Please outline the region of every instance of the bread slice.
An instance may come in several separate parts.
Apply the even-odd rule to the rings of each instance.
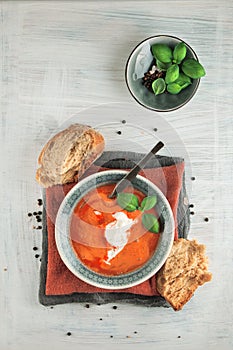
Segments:
[[[201,244],[198,244],[196,240],[188,240],[181,238],[175,241],[174,241],[172,249],[168,258],[163,266],[157,274],[157,291],[170,303],[174,310],[181,310],[184,305],[189,301],[197,288],[212,279],[212,274],[207,271],[208,267],[208,259],[205,255],[205,246]]]
[[[93,161],[101,155],[104,149],[105,142],[103,136],[98,132],[89,126],[80,124],[74,124],[60,132],[50,139],[44,147],[39,155],[38,162],[40,166],[36,173],[36,180],[44,187],[49,187],[53,185],[62,184],[73,182],[78,180]]]

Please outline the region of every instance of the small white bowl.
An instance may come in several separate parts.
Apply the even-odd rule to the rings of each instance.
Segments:
[[[55,225],[55,236],[57,248],[62,260],[70,271],[76,276],[82,280],[94,286],[109,289],[119,289],[131,287],[140,283],[148,279],[156,273],[162,266],[166,260],[170,252],[174,238],[174,222],[172,210],[166,198],[160,190],[151,182],[144,177],[139,175],[132,182],[134,187],[147,195],[156,195],[158,199],[158,209],[160,213],[160,218],[163,224],[163,228],[155,251],[151,258],[140,268],[128,273],[115,276],[109,276],[98,273],[85,266],[78,258],[73,249],[70,237],[70,222],[73,211],[78,202],[91,190],[101,185],[118,182],[127,172],[122,170],[109,170],[93,174],[82,180],[73,187],[64,199],[59,209]]]
[[[193,58],[198,61],[198,57],[192,48],[182,40],[174,36],[166,35],[157,35],[145,39],[136,46],[131,53],[126,64],[125,73],[125,78],[127,86],[131,94],[138,103],[147,108],[159,112],[166,112],[175,110],[185,105],[195,94],[198,88],[201,79],[193,79],[192,84],[182,90],[179,94],[173,95],[169,93],[163,93],[156,96],[145,87],[142,82],[142,78],[147,71],[150,65],[153,61],[153,57],[151,53],[151,46],[159,43],[166,44],[173,49],[179,43],[183,41],[187,48],[186,58]],[[143,56],[138,65],[139,77],[135,75],[135,65],[140,53]],[[149,66],[145,62],[149,62]]]

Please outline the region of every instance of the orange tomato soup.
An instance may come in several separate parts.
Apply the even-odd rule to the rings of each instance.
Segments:
[[[72,245],[75,252],[84,265],[93,270],[99,273],[107,275],[120,275],[134,270],[139,268],[147,262],[155,251],[159,238],[159,234],[148,232],[142,224],[142,213],[139,209],[131,212],[122,209],[117,203],[116,199],[109,199],[108,196],[112,191],[115,185],[113,184],[107,184],[90,191],[87,195],[85,195],[75,208],[71,220],[70,229],[70,233]],[[116,220],[117,215],[126,221],[126,231],[122,233],[122,228],[114,228],[111,232],[111,226],[116,224]],[[134,193],[139,199],[139,203],[146,196],[138,190],[134,189]],[[148,211],[156,215],[155,208]],[[123,192],[130,192],[127,188]],[[112,232],[114,232],[114,236],[111,236]],[[117,241],[118,237],[119,232],[119,242]],[[108,227],[108,236],[106,233]]]

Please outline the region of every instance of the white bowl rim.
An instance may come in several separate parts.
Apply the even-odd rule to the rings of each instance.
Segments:
[[[146,265],[149,265],[151,259],[142,267],[129,273],[115,276],[102,275],[95,272],[87,267],[79,260],[70,243],[69,233],[67,229],[69,224],[71,214],[76,205],[81,198],[78,198],[71,208],[69,215],[64,214],[67,206],[67,202],[78,189],[92,180],[102,175],[119,174],[123,176],[129,171],[112,169],[114,170],[106,170],[92,174],[83,179],[79,182],[71,189],[63,200],[58,211],[55,224],[55,241],[60,257],[68,269],[77,277],[81,280],[93,286],[101,288],[114,290],[128,288],[135,286],[147,280],[155,274],[162,266],[165,262],[169,254],[173,244],[174,238],[175,223],[171,207],[167,199],[160,189],[156,185],[146,178],[138,174],[136,178],[144,182],[154,190],[162,200],[164,205],[164,209],[168,214],[170,227],[167,240],[160,245],[166,249],[166,253],[159,257],[159,263],[155,265],[157,269],[153,269],[142,277],[132,282],[122,282],[131,276],[135,275],[138,271],[143,270]],[[79,270],[74,266],[67,255],[69,252],[79,266]],[[95,281],[83,274],[84,271],[89,271],[89,276],[93,275],[97,276]],[[59,227],[64,226],[64,222],[66,230],[65,234],[58,229]],[[107,284],[104,282],[109,281],[118,282],[120,284]],[[162,238],[164,232],[160,234]],[[65,245],[63,244],[65,237]],[[156,250],[154,254],[156,256]]]

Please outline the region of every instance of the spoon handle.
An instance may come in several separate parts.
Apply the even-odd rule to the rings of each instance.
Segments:
[[[139,171],[145,166],[149,159],[161,149],[164,145],[161,141],[159,141],[148,154],[145,155],[138,164],[134,166],[130,172],[128,172],[126,176],[125,176],[118,182],[113,191],[109,196],[109,198],[113,198],[125,188],[128,184],[128,182],[135,178]]]

